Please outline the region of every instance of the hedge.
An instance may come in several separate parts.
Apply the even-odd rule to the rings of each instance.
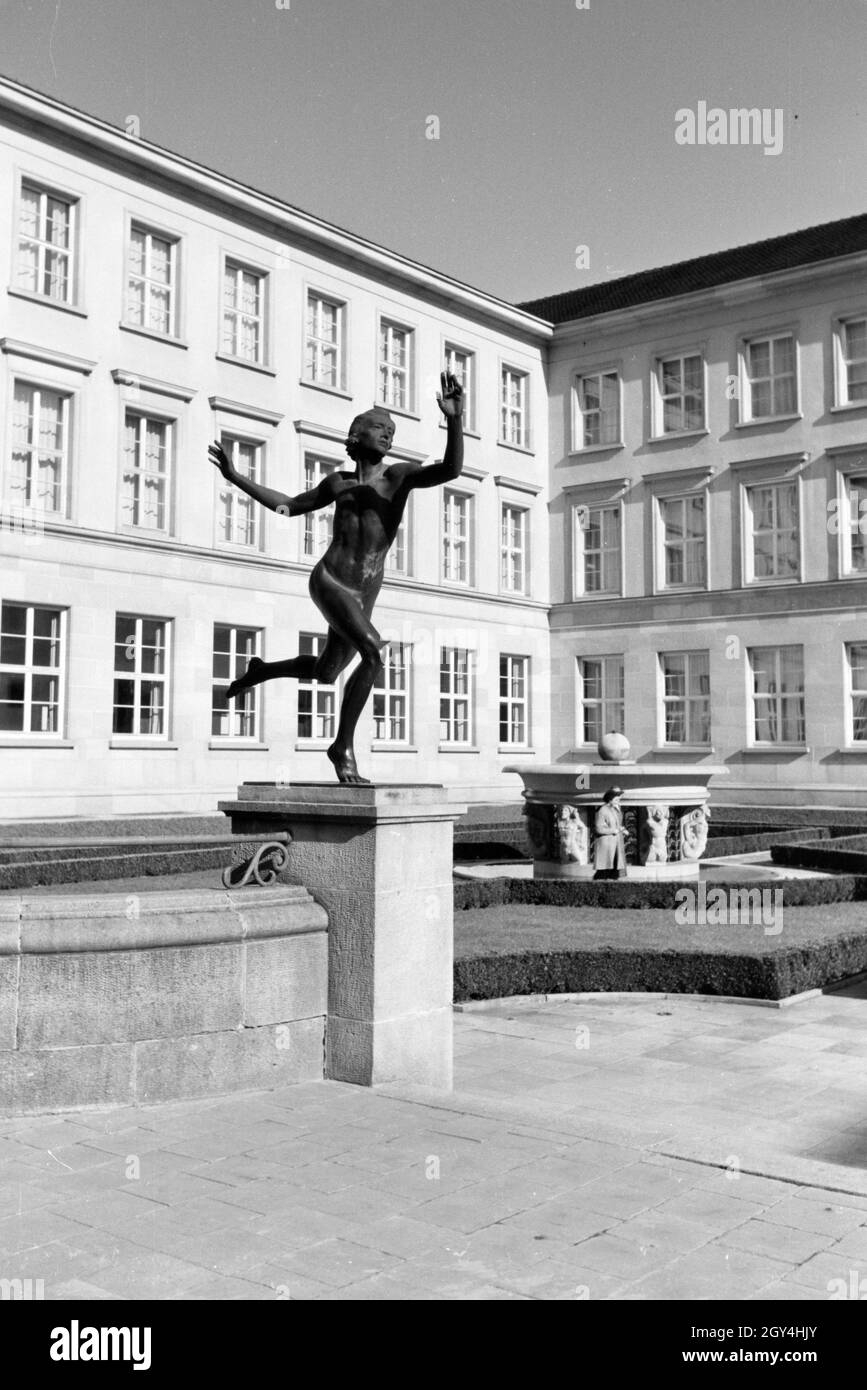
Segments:
[[[678,892],[685,887],[695,889],[697,880],[679,881],[543,879],[522,879],[501,877],[489,879],[467,879],[454,883],[454,910],[485,908],[513,903],[583,908],[626,908],[675,910],[679,905]],[[833,878],[815,879],[760,879],[716,885],[708,884],[708,889],[721,885],[727,893],[767,888],[782,890],[784,906],[799,906],[867,899],[867,863],[864,874],[842,874]]]

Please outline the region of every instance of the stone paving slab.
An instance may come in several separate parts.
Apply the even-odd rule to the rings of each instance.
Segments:
[[[776,1011],[673,997],[510,1000],[456,1013],[456,1091],[399,1086],[368,1089],[316,1081],[275,1091],[135,1108],[0,1121],[0,1278],[44,1279],[47,1300],[341,1300],[825,1299],[867,1274],[867,1070],[864,1066],[867,987],[863,984]]]

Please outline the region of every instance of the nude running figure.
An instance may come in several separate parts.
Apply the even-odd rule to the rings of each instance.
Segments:
[[[335,504],[332,537],[328,548],[311,573],[308,592],[328,623],[327,640],[319,656],[305,655],[270,663],[253,656],[244,675],[227,687],[229,700],[250,687],[281,677],[332,684],[356,654],[362,658],[346,684],[336,738],[326,752],[341,783],[370,784],[358,773],[353,740],[358,719],[382,668],[381,648],[385,645],[370,618],[383,581],[385,558],[394,540],[411,490],[436,486],[459,478],[463,464],[463,387],[454,375],[442,372],[437,402],[446,420],[447,442],[443,459],[431,465],[385,461],[393,443],[395,424],[386,407],[376,407],[357,416],[351,423],[345,449],[355,464],[355,472],[336,471],[324,477],[317,487],[292,498],[239,475],[218,441],[209,447],[209,457],[225,479],[272,511],[293,517]]]

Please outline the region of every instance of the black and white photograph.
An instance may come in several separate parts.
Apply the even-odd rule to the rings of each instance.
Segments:
[[[581,1345],[643,1360],[656,1325],[659,1372],[693,1363],[829,1364],[824,1319],[854,1336],[852,1313],[816,1306],[867,1300],[867,3],[842,0],[0,0],[0,1302],[54,1305],[24,1351],[27,1367],[166,1371],[169,1322],[194,1329],[208,1302],[569,1302]],[[286,1313],[258,1315],[265,1338],[299,1325]]]

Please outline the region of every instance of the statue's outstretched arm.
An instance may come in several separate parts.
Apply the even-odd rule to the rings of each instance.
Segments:
[[[294,516],[327,506],[334,500],[334,481],[332,475],[326,475],[316,488],[292,497],[253,481],[238,473],[220,444],[216,442],[209,447],[209,458],[225,479],[267,508],[284,515]]]

